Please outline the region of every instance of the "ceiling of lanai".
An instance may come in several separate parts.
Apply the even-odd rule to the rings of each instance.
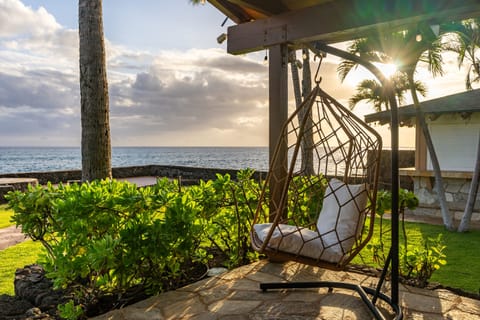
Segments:
[[[480,0],[474,0],[207,0],[237,24],[228,28],[228,53],[238,54],[260,50],[273,45],[281,43],[297,44],[314,41],[320,41],[327,44],[350,40],[365,36],[381,28],[400,29],[420,23],[438,24],[444,21],[451,21],[480,16]]]

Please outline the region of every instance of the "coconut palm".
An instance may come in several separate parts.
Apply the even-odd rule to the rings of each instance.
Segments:
[[[309,56],[309,50],[305,48],[302,52],[303,59],[303,63],[296,59],[296,51],[292,50],[289,54],[289,61],[291,68],[291,74],[296,106],[298,108],[311,91],[311,76]],[[312,148],[313,144],[313,138],[311,130],[312,125],[306,124],[307,131],[305,133],[305,139],[302,140],[301,151],[301,158],[302,160],[301,165],[302,171],[306,175],[314,175],[313,152]],[[299,124],[307,115],[301,108],[301,112],[298,113],[298,118]],[[300,83],[299,69],[302,69],[302,86]],[[311,120],[311,116],[305,120],[307,121]]]
[[[473,90],[472,83],[480,82],[480,59],[477,55],[480,48],[480,18],[470,19],[460,22],[455,22],[442,26],[445,30],[447,32],[446,37],[445,49],[454,52],[458,55],[458,67],[462,66],[466,60],[469,65],[467,71],[465,82],[466,88],[468,90]]]
[[[349,107],[353,110],[358,103],[366,100],[367,102],[372,104],[376,112],[379,112],[383,110],[390,110],[389,101],[389,97],[383,85],[375,79],[365,79],[358,84],[356,90],[358,92],[349,99]],[[394,86],[395,95],[399,106],[405,102],[405,93],[410,87],[405,74],[397,72],[390,79]],[[416,91],[425,97],[427,90],[423,83],[416,81],[415,86]]]
[[[350,53],[359,55],[363,58],[372,62],[389,63],[394,63],[398,71],[404,73],[407,77],[413,101],[416,111],[416,115],[426,143],[430,156],[434,172],[439,201],[444,225],[449,230],[454,230],[453,221],[447,206],[439,162],[434,147],[426,121],[419,102],[414,79],[415,71],[419,62],[427,63],[429,71],[435,76],[443,74],[441,53],[442,51],[441,39],[434,33],[428,25],[419,25],[418,27],[392,33],[384,33],[380,32],[367,38],[358,39],[351,44],[348,49]],[[337,70],[342,81],[352,69],[356,67],[356,63],[351,61],[342,61]]]
[[[448,41],[444,47],[448,50],[457,53],[458,57],[458,64],[459,68],[467,59],[469,65],[466,73],[465,85],[467,90],[473,90],[472,83],[480,82],[480,59],[477,55],[480,48],[480,19],[476,18],[458,22],[454,22],[443,26],[447,33],[445,37]],[[476,199],[480,177],[480,133],[478,143],[477,156],[466,206],[458,230],[460,233],[468,230]]]
[[[102,0],[79,0],[78,4],[79,10],[79,55],[80,77],[81,109],[81,119],[82,137],[81,141],[82,157],[82,180],[87,181],[111,177],[111,147],[109,117],[109,103],[104,41],[102,11]]]

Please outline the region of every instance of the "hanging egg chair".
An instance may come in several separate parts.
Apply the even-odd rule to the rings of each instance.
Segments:
[[[284,126],[273,155],[268,173],[253,223],[251,233],[252,246],[257,251],[266,255],[273,260],[291,260],[336,270],[343,269],[366,244],[372,236],[382,143],[380,135],[350,111],[321,89],[318,83],[311,93],[289,118]]]
[[[275,260],[292,260],[331,269],[343,269],[366,244],[372,235],[374,219],[382,142],[380,135],[347,109],[330,96],[317,85],[304,102],[290,117],[284,126],[276,147],[254,219],[251,235],[253,248]]]
[[[252,247],[273,261],[296,261],[304,264],[342,271],[366,245],[373,234],[382,145],[381,135],[320,88],[321,79],[318,75],[321,59],[315,76],[316,86],[304,101],[287,120],[283,127],[270,162],[270,168],[259,201],[251,229],[251,239]],[[392,261],[392,271],[394,251],[390,250],[380,277],[375,289],[352,283],[325,281],[260,283],[260,289],[317,288],[327,287],[330,293],[334,287],[355,291],[376,319],[386,319],[377,304],[378,298],[390,305],[394,320],[404,319],[397,301],[380,292]]]

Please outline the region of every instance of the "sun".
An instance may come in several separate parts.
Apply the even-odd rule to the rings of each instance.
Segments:
[[[352,69],[345,79],[346,83],[354,87],[355,87],[362,81],[366,79],[373,79],[378,80],[372,73],[362,66],[358,66],[356,69]],[[382,73],[385,77],[390,78],[398,70],[395,64],[373,63]]]
[[[384,64],[376,63],[375,65],[378,67],[385,77],[389,78],[394,75],[397,71],[397,67],[396,65],[392,63],[388,64]]]

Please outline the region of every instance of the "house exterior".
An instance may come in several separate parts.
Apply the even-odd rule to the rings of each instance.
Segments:
[[[451,211],[455,212],[455,218],[460,219],[465,208],[478,150],[478,139],[480,139],[480,89],[477,89],[426,101],[421,103],[435,148],[442,172],[447,201]],[[399,108],[400,126],[416,126],[415,157],[415,168],[400,168],[400,175],[409,177],[413,180],[414,192],[420,200],[420,206],[415,212],[435,216],[440,216],[433,171],[430,157],[422,134],[418,127],[414,106],[410,105]],[[390,120],[390,112],[384,111],[365,116],[365,121],[370,123],[375,122],[386,125]],[[472,221],[480,221],[480,193],[476,201]]]

